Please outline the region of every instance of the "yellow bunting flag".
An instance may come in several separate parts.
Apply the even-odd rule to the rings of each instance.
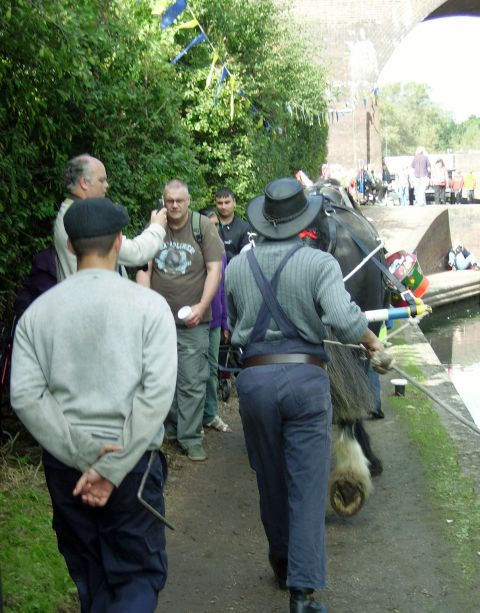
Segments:
[[[208,88],[212,82],[215,66],[218,60],[219,56],[217,50],[214,50],[212,61],[212,62],[208,76],[207,75],[206,86],[204,87]]]
[[[190,29],[198,26],[199,24],[197,20],[198,19],[192,19],[192,20],[182,23],[177,26],[177,29]]]

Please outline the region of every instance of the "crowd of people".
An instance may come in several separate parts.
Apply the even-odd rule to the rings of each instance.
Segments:
[[[474,204],[477,185],[477,178],[474,170],[464,174],[461,169],[448,169],[443,158],[438,155],[433,164],[424,147],[419,145],[412,160],[407,163],[403,162],[394,172],[389,170],[386,161],[382,158],[382,168],[377,170],[371,165],[360,161],[357,169],[347,170],[336,164],[322,164],[320,179],[324,181],[336,180],[349,192],[353,200],[361,205],[370,204],[397,204],[401,206],[413,205],[424,206],[431,202],[435,204]]]
[[[243,369],[237,380],[241,418],[250,462],[257,475],[262,518],[268,542],[269,560],[280,587],[290,589],[290,613],[307,613],[327,610],[313,595],[314,590],[325,587],[324,525],[331,438],[331,404],[323,343],[328,325],[342,342],[362,342],[372,354],[383,347],[345,290],[339,265],[331,255],[306,247],[298,236],[319,211],[319,198],[306,198],[301,183],[291,178],[274,181],[247,208],[248,223],[235,215],[236,197],[228,187],[215,193],[215,207],[193,212],[188,185],[178,178],[165,183],[161,208],[152,211],[148,228],[131,240],[122,233],[130,218],[125,208],[106,197],[108,183],[103,162],[85,153],[69,161],[65,172],[67,192],[54,223],[54,247],[37,256],[33,274],[40,283],[27,282],[17,300],[18,318],[12,358],[11,406],[43,448],[43,464],[53,509],[53,524],[61,552],[78,591],[83,612],[153,612],[166,579],[165,516],[163,490],[168,468],[161,450],[164,438],[175,441],[193,463],[207,460],[202,428],[232,431],[217,413],[218,345],[230,335],[232,343],[244,349]],[[252,231],[263,239],[255,249],[250,248]],[[136,283],[127,278],[136,270]]]

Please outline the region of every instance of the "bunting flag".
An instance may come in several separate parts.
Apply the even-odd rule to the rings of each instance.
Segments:
[[[178,30],[185,29],[191,29],[200,25],[196,18],[191,20],[180,24],[177,27]]]
[[[186,9],[187,5],[187,0],[177,0],[174,4],[168,8],[162,16],[161,23],[161,27],[162,31],[170,26],[181,13]]]
[[[235,84],[235,78],[232,74],[230,77],[230,121],[233,121],[234,115],[234,104]]]
[[[221,73],[214,100],[214,105],[216,106],[218,102],[218,97],[223,83],[226,79],[228,74],[228,71],[225,65],[224,66],[223,64]]]
[[[210,85],[213,79],[214,70],[219,58],[219,54],[218,54],[217,50],[214,50],[212,61],[209,73],[207,77],[206,84],[205,88],[206,87],[207,89]]]
[[[161,15],[161,27],[162,31],[171,26],[176,19],[187,9],[193,18],[176,25],[176,30],[200,28],[201,33],[197,36],[170,61],[172,65],[180,61],[191,48],[205,40],[213,50],[211,66],[206,81],[205,90],[212,84],[217,64],[219,60],[219,54],[210,41],[191,8],[187,3],[187,0],[177,0],[162,14],[163,7],[168,4],[170,0],[157,0],[152,11],[156,15]],[[253,116],[258,116],[257,127],[270,131],[274,135],[278,134],[282,135],[286,130],[275,128],[269,120],[254,106],[252,102],[242,89],[235,91],[235,77],[223,63],[214,98],[214,106],[217,106],[222,86],[226,79],[230,79],[229,99],[230,113],[230,121],[233,121],[235,113],[235,95],[244,100],[247,108],[251,108]],[[291,118],[306,124],[313,126],[316,120],[319,125],[324,123],[324,117],[329,117],[332,110],[332,122],[335,116],[335,110],[329,109],[328,114],[324,112],[320,114],[302,105],[291,102],[286,102],[285,107]],[[337,110],[336,115],[338,121],[339,114]]]
[[[206,40],[206,35],[202,32],[196,37],[169,62],[172,64],[174,64],[178,62],[192,47],[205,40]]]

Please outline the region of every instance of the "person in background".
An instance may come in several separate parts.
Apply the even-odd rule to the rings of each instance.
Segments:
[[[469,173],[465,175],[464,180],[464,189],[466,190],[468,203],[471,204],[474,202],[475,191],[476,187],[476,178],[472,170]]]
[[[57,258],[57,278],[59,282],[77,271],[77,260],[67,247],[67,237],[63,220],[66,213],[75,200],[90,198],[100,198],[105,196],[108,188],[107,176],[104,164],[96,158],[88,154],[81,154],[68,162],[65,172],[65,182],[68,195],[62,203],[54,223],[54,242]],[[156,254],[162,245],[165,234],[166,220],[166,211],[161,210],[151,212],[150,225],[138,236],[133,239],[123,238],[118,261],[122,275],[127,276],[123,266],[134,267],[145,265]]]
[[[190,209],[191,200],[188,186],[179,179],[171,179],[164,185],[163,200],[167,215],[167,232],[164,245],[146,270],[137,271],[137,282],[150,288],[164,296],[175,318],[177,333],[178,372],[174,399],[165,423],[167,440],[176,440],[191,461],[199,462],[207,460],[202,433],[202,427],[207,381],[209,377],[208,351],[209,345],[209,327],[211,316],[211,303],[215,296],[221,279],[222,261],[225,250],[215,226],[205,217]],[[190,312],[182,318],[182,308],[190,306]],[[198,234],[193,222],[198,216]]]
[[[414,172],[414,180],[415,202],[416,206],[426,206],[426,199],[425,192],[429,184],[429,177],[431,168],[429,159],[423,146],[418,146],[411,165]]]
[[[458,239],[448,252],[448,267],[452,270],[465,270],[469,269],[478,270],[479,266],[475,256],[464,247]]]
[[[431,176],[431,182],[434,188],[434,204],[446,204],[446,191],[449,181],[448,171],[442,159],[440,158],[436,160],[436,161],[432,169]]]
[[[224,279],[226,263],[226,255],[224,254],[222,261],[222,275],[217,292],[214,297],[211,304],[212,316],[211,316],[209,336],[209,349],[208,353],[210,373],[207,383],[206,393],[203,417],[203,423],[204,427],[211,428],[224,433],[232,431],[228,424],[226,424],[218,414],[218,404],[217,400],[218,380],[219,350],[221,342],[228,343],[227,311],[224,286]],[[218,229],[219,225],[219,220],[215,210],[211,207],[200,210],[200,214],[206,216]]]
[[[453,171],[451,185],[452,194],[454,199],[454,203],[458,205],[462,203],[462,192],[464,185],[464,180],[463,175],[460,169]]]
[[[396,180],[399,197],[401,207],[402,206],[407,206],[409,198],[409,175],[408,168],[403,168],[396,174]]]
[[[158,515],[164,516],[163,488],[167,473],[167,463],[160,450],[164,433],[163,423],[173,398],[177,368],[175,327],[172,315],[164,298],[123,278],[115,270],[123,239],[121,231],[129,221],[126,209],[105,198],[88,198],[74,202],[63,218],[70,246],[78,259],[78,271],[37,298],[20,319],[16,330],[13,350],[10,403],[20,419],[44,449],[42,461],[53,510],[53,526],[70,574],[77,587],[82,612],[153,613],[157,606],[157,597],[167,578],[164,524]],[[143,482],[147,500],[157,515],[143,505],[137,496]]]
[[[249,234],[252,230],[248,223],[234,214],[236,206],[236,200],[234,192],[229,187],[223,187],[216,192],[215,197],[215,201],[220,223],[219,233],[225,247],[227,258],[227,263],[245,247],[249,242]]]

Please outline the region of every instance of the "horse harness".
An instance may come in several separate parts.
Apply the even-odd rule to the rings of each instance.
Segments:
[[[324,198],[321,211],[326,217],[329,236],[329,244],[327,252],[334,256],[337,243],[337,225],[341,227],[346,231],[353,241],[365,256],[369,255],[370,251],[366,244],[353,232],[350,227],[339,218],[336,209],[348,212],[357,218],[366,221],[364,217],[359,215],[354,211],[342,206],[337,206],[331,203],[328,199]],[[402,284],[378,258],[374,255],[370,259],[390,282],[409,305],[415,305],[415,298],[411,292]]]

